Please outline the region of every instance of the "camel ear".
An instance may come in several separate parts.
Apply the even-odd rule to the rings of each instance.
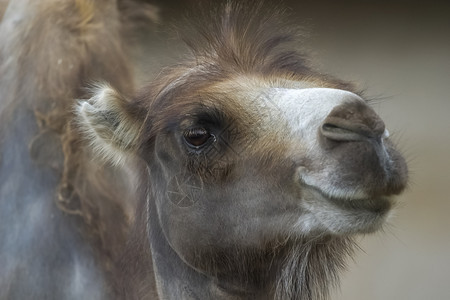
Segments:
[[[110,161],[114,164],[122,164],[131,156],[135,153],[138,147],[138,140],[139,132],[142,121],[138,115],[132,113],[130,102],[111,87],[106,85],[102,85],[95,88],[93,96],[89,100],[80,102],[77,107],[77,116],[78,122],[86,138],[88,139],[93,150],[103,158]]]

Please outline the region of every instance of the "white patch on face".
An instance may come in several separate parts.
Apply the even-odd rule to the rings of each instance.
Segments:
[[[317,130],[324,120],[336,106],[349,102],[360,101],[365,102],[357,95],[347,91],[336,89],[324,88],[291,89],[281,88],[272,88],[268,93],[269,99],[277,108],[287,123],[292,136],[302,137],[302,143],[314,143]]]

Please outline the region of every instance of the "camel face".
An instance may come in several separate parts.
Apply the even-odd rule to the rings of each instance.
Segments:
[[[320,232],[336,234],[365,233],[374,231],[382,226],[394,203],[392,197],[404,188],[406,180],[406,164],[391,144],[383,122],[361,97],[351,92],[333,88],[314,87],[296,88],[288,84],[272,86],[268,83],[239,84],[235,82],[218,85],[198,92],[190,104],[185,106],[176,123],[168,122],[156,137],[152,154],[148,158],[151,188],[158,191],[154,196],[163,230],[172,247],[187,261],[192,262],[195,255],[211,246],[227,248],[235,246],[261,247],[266,241],[281,240],[291,235],[301,236]]]
[[[182,90],[167,94],[163,100],[152,102],[145,113],[148,126],[139,126],[130,113],[104,110],[124,108],[113,101],[124,101],[108,89],[100,90],[91,100],[91,104],[83,103],[80,112],[100,135],[105,135],[105,126],[114,125],[111,131],[129,132],[127,137],[119,140],[125,150],[136,140],[136,131],[153,131],[151,141],[140,147],[139,155],[146,162],[149,175],[149,198],[155,199],[155,207],[164,236],[172,248],[188,264],[205,272],[209,269],[197,258],[238,246],[244,249],[259,249],[270,243],[294,236],[300,237],[324,233],[342,235],[375,231],[383,225],[394,203],[392,196],[405,188],[407,174],[405,162],[391,144],[384,123],[362,98],[354,93],[316,83],[283,81],[245,80],[240,77],[239,81],[220,82],[193,90]]]

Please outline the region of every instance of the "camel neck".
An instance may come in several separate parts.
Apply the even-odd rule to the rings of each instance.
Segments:
[[[229,278],[219,279],[204,274],[198,271],[184,262],[168,243],[158,223],[158,218],[155,212],[154,204],[150,201],[148,209],[149,209],[148,229],[153,268],[157,292],[159,299],[184,299],[188,300],[195,299],[234,299],[238,300],[243,299],[273,299],[273,295],[270,297],[270,291],[260,287],[256,288],[243,288],[237,285],[235,280],[230,276]],[[271,286],[270,284],[265,286]]]

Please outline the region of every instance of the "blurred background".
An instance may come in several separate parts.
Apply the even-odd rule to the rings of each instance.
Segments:
[[[366,90],[367,98],[373,99],[373,106],[384,119],[393,139],[408,160],[410,171],[410,184],[408,190],[399,197],[400,204],[393,219],[383,232],[359,238],[361,249],[350,263],[348,270],[343,277],[341,290],[334,292],[332,299],[341,300],[395,300],[450,299],[450,95],[450,4],[436,2],[386,1],[287,1],[283,4],[297,23],[306,29],[304,47],[311,50],[314,65],[321,70],[356,83]],[[178,60],[185,49],[181,42],[167,31],[167,24],[184,13],[186,3],[195,1],[161,1],[153,2],[160,7],[160,24],[148,32],[143,33],[146,42],[142,50],[136,53],[140,82],[150,80],[164,66]]]

